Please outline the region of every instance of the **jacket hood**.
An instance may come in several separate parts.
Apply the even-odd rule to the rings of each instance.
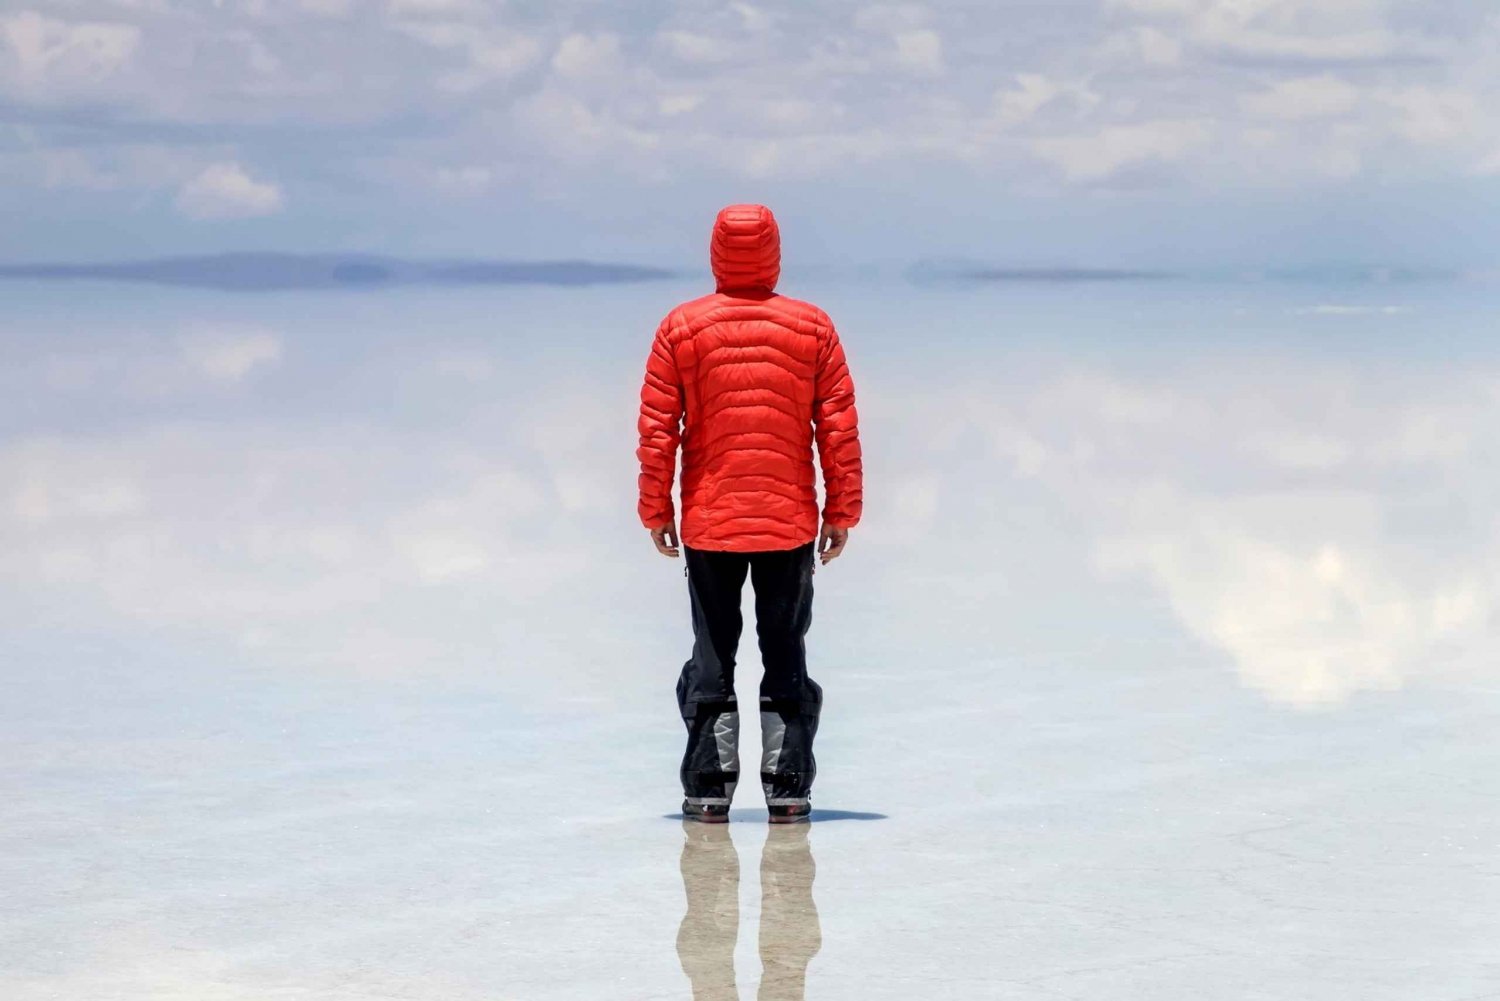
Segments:
[[[717,291],[738,290],[754,290],[773,291],[779,279],[780,263],[780,244],[779,229],[770,208],[757,204],[738,204],[725,207],[717,215],[711,235],[710,256]]]

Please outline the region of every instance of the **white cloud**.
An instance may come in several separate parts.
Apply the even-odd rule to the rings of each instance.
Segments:
[[[50,100],[95,93],[132,61],[140,44],[141,30],[134,25],[100,22],[73,22],[47,17],[30,9],[0,17],[0,82],[8,81],[19,92],[35,99]]]
[[[944,69],[943,48],[941,35],[937,31],[930,29],[916,29],[897,33],[894,37],[897,49],[897,61],[902,67],[919,73],[939,75]]]
[[[920,75],[937,76],[945,71],[943,38],[941,33],[931,25],[932,15],[925,7],[915,4],[877,4],[860,8],[853,19],[856,29],[880,36],[882,45],[888,45],[893,49],[894,65],[900,69]],[[878,60],[886,61],[890,58],[882,53]]]
[[[1045,136],[1062,121],[1086,120],[1100,105],[1102,97],[1091,89],[1087,80],[1063,80],[1036,73],[1022,73],[1015,76],[1015,87],[995,91],[991,103],[993,112],[987,125],[1003,130],[1031,123],[1027,131],[1034,136]]]
[[[854,15],[854,26],[865,31],[892,35],[923,26],[931,20],[931,12],[922,5],[914,3],[878,3],[860,7]]]
[[[495,376],[496,368],[494,361],[489,355],[472,351],[451,349],[440,352],[434,360],[434,370],[445,376],[456,378],[469,383],[480,384],[490,381]]]
[[[181,187],[175,202],[178,211],[190,218],[201,220],[218,220],[251,218],[273,214],[281,210],[283,203],[280,188],[273,183],[253,180],[238,163],[213,163]]]
[[[1251,29],[1232,23],[1214,23],[1202,36],[1204,40],[1235,54],[1267,58],[1281,58],[1331,62],[1356,62],[1374,60],[1397,54],[1397,37],[1389,31],[1381,30],[1330,36],[1314,36],[1292,35]]]
[[[140,484],[125,476],[117,474],[90,475],[86,470],[71,470],[63,479],[34,468],[17,478],[12,487],[11,510],[14,517],[27,528],[38,528],[54,521],[107,521],[130,517],[144,509],[145,493]]]
[[[1289,358],[1237,373],[1215,368],[1151,379],[1062,371],[1026,378],[1030,389],[986,392],[984,381],[965,392],[945,389],[942,408],[984,431],[996,459],[1015,477],[976,482],[972,464],[963,473],[941,466],[935,492],[955,506],[950,518],[966,525],[986,524],[989,507],[966,497],[1030,494],[1035,483],[1071,513],[1059,520],[1069,534],[1082,530],[1105,579],[1140,578],[1159,591],[1180,626],[1226,658],[1244,684],[1278,703],[1307,708],[1339,703],[1362,691],[1393,689],[1448,670],[1454,651],[1466,651],[1466,663],[1487,670],[1495,647],[1487,625],[1500,605],[1500,527],[1483,508],[1491,477],[1480,456],[1494,443],[1500,405],[1493,375],[1415,377],[1407,365],[1372,371]],[[977,552],[1015,551],[1025,533],[1005,533],[999,518],[983,541],[967,529],[954,535]],[[1441,508],[1452,525],[1431,524],[1423,548],[1405,544],[1406,519]],[[933,446],[924,442],[887,457],[893,469],[931,461]],[[904,414],[935,411],[937,398],[898,404]],[[893,484],[893,504],[912,504],[900,484]]]
[[[1173,529],[1104,544],[1099,553],[1105,567],[1138,569],[1160,586],[1180,620],[1194,633],[1232,656],[1244,683],[1294,707],[1342,702],[1357,691],[1401,688],[1404,665],[1429,647],[1476,624],[1477,601],[1459,606],[1445,589],[1430,594],[1403,589],[1370,554],[1332,542],[1300,544],[1281,540],[1279,521],[1294,511],[1323,525],[1336,520],[1366,520],[1365,500],[1330,498],[1324,511],[1306,497],[1271,497],[1253,506],[1173,499],[1158,494],[1152,499]]]
[[[1246,436],[1245,448],[1276,467],[1297,470],[1329,471],[1349,461],[1356,454],[1350,443],[1342,438],[1315,430],[1301,429],[1279,430],[1272,432],[1254,432]]]
[[[313,16],[339,18],[349,16],[355,10],[355,0],[300,0],[302,8]]]
[[[424,584],[440,583],[478,575],[491,565],[491,555],[481,539],[455,532],[434,529],[429,531],[400,534],[394,538],[395,547],[410,563],[419,581]]]
[[[1320,119],[1345,115],[1354,110],[1360,98],[1360,89],[1330,74],[1313,77],[1301,77],[1282,81],[1259,93],[1243,96],[1240,103],[1247,113],[1256,117],[1286,120]]]
[[[1375,0],[1109,0],[1109,7],[1139,15],[1163,19],[1182,38],[1209,52],[1248,58],[1334,62],[1375,60],[1398,54],[1402,47],[1401,39],[1384,22],[1385,5]]]
[[[716,152],[722,167],[752,178],[779,176],[816,176],[838,166],[883,159],[901,144],[898,139],[883,134],[862,132],[844,133],[834,131],[809,135],[801,134],[764,138],[733,140],[716,144]]]
[[[929,476],[909,478],[893,485],[892,502],[895,514],[908,531],[921,532],[928,530],[939,508],[941,486],[939,477]]]
[[[1449,5],[1417,24],[1375,0],[1118,0],[1079,15],[1060,36],[1037,5],[875,4],[842,11],[815,4],[776,10],[745,2],[672,11],[662,22],[612,18],[590,8],[562,22],[535,17],[532,8],[470,0],[280,0],[189,9],[180,4],[125,10],[97,0],[74,0],[0,18],[0,88],[57,119],[27,123],[0,157],[0,182],[24,191],[47,186],[119,193],[109,200],[123,213],[144,203],[131,192],[238,184],[237,193],[178,200],[185,214],[204,217],[274,212],[299,173],[314,186],[356,173],[369,183],[344,195],[404,204],[464,195],[587,200],[605,172],[654,185],[708,182],[727,166],[737,175],[831,182],[844,166],[830,148],[890,175],[939,163],[987,171],[1018,191],[1041,192],[1129,173],[1121,182],[1142,187],[1180,178],[1217,193],[1351,176],[1431,181],[1494,170],[1500,129],[1484,111],[1496,101],[1491,61],[1500,29]],[[209,160],[233,164],[241,149],[227,145],[204,152],[202,128],[223,136],[241,128],[302,130],[295,155],[279,140],[257,148],[254,176],[193,179]],[[123,163],[134,123],[165,121],[174,128],[150,137],[178,160],[153,171]],[[350,127],[384,129],[424,121],[422,135],[397,143],[351,138]],[[104,143],[77,144],[67,123],[81,114],[111,122]],[[214,59],[181,60],[190,40]],[[1336,133],[1298,123],[1349,125]],[[1168,162],[1174,171],[1138,169]]]
[[[1016,76],[1016,89],[998,91],[995,96],[995,105],[1000,121],[1007,124],[1023,122],[1031,118],[1043,107],[1063,92],[1061,87],[1040,74],[1024,73]]]
[[[243,330],[205,329],[185,334],[179,340],[179,348],[185,361],[194,371],[215,381],[238,382],[255,369],[278,362],[283,356],[283,345],[280,337],[270,330]]]
[[[1143,61],[1149,65],[1163,67],[1175,67],[1181,63],[1183,48],[1180,40],[1155,27],[1143,26],[1135,30],[1132,37]]]
[[[440,167],[435,170],[433,176],[433,184],[444,193],[460,197],[470,197],[482,194],[490,189],[495,179],[495,173],[491,168],[477,165],[468,165],[457,167]]]
[[[1329,141],[1313,144],[1295,163],[1304,171],[1318,172],[1329,178],[1344,179],[1355,177],[1365,169],[1365,158],[1355,142],[1342,140],[1336,134]]]
[[[1393,305],[1376,306],[1366,305],[1320,304],[1315,306],[1295,309],[1294,313],[1299,315],[1342,316],[1400,315],[1412,312],[1410,307]]]
[[[395,18],[421,17],[484,16],[490,11],[483,0],[387,0],[387,12]]]
[[[517,103],[514,119],[530,140],[541,143],[546,150],[565,159],[585,161],[604,155],[616,158],[615,163],[621,167],[629,165],[623,158],[638,152],[655,150],[660,141],[659,135],[652,131],[640,129],[614,116],[608,108],[596,106],[578,96],[553,88],[546,88]]]
[[[1413,143],[1421,145],[1446,144],[1488,131],[1488,123],[1485,109],[1476,95],[1464,89],[1419,86],[1415,87],[1381,89],[1376,94],[1376,98],[1399,114],[1394,126],[1398,132]]]
[[[462,54],[465,60],[461,68],[439,72],[434,81],[440,90],[461,94],[476,90],[492,82],[509,80],[535,63],[540,56],[541,46],[537,39],[524,33],[493,25],[480,25],[450,21],[417,21],[399,21],[398,28],[411,37],[433,48]]]
[[[1147,15],[1174,15],[1185,16],[1200,10],[1203,5],[1202,0],[1107,0],[1107,6],[1120,8]]]
[[[703,105],[704,97],[700,94],[667,94],[658,99],[658,112],[666,117],[670,117],[690,112]]]
[[[774,22],[774,18],[764,10],[751,4],[736,0],[729,4],[729,8],[740,17],[742,30],[751,33],[760,33],[769,30]]]
[[[659,40],[674,57],[686,63],[710,65],[726,62],[733,58],[734,52],[733,46],[726,41],[700,33],[679,29],[663,31],[659,36]]]
[[[1500,147],[1495,151],[1485,156],[1472,166],[1471,173],[1482,176],[1492,176],[1500,174]]]
[[[0,177],[17,186],[100,191],[117,191],[172,186],[201,170],[200,152],[183,150],[174,146],[151,143],[121,143],[116,145],[50,147],[40,146],[9,152],[0,151]]]
[[[1189,120],[1163,120],[1130,125],[1107,126],[1090,135],[1041,138],[1033,141],[1030,146],[1037,155],[1059,167],[1067,179],[1074,181],[1098,181],[1112,176],[1124,169],[1150,163],[1170,163],[1180,160],[1209,141],[1213,131],[1206,122]]]
[[[483,627],[495,608],[515,609],[584,569],[556,546],[540,551],[523,526],[557,502],[543,482],[496,459],[452,445],[413,448],[382,433],[300,427],[288,433],[242,426],[153,428],[82,437],[34,437],[0,447],[0,580],[89,602],[95,622],[124,621],[146,628],[205,630],[253,639],[260,653],[284,665],[405,670],[415,650],[428,657],[470,652],[476,662],[493,657],[493,640]],[[487,611],[475,619],[450,597],[429,598],[426,593],[460,581]]]
[[[777,128],[786,129],[805,128],[820,120],[830,109],[826,103],[794,97],[768,99],[751,102],[747,106],[752,112],[756,120]]]
[[[623,72],[623,59],[619,36],[604,31],[594,35],[574,33],[564,37],[553,57],[551,65],[558,74],[566,78],[585,78],[603,76],[614,76]]]

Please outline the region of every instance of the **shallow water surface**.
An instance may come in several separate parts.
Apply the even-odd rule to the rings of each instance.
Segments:
[[[0,986],[15,999],[505,998],[778,998],[1341,998],[1455,1001],[1500,995],[1493,943],[1500,938],[1500,693],[1495,630],[1500,571],[1500,353],[1490,336],[1493,290],[1449,284],[1346,286],[1156,282],[983,288],[837,285],[791,291],[822,302],[841,328],[856,383],[866,461],[866,514],[843,558],[819,572],[809,661],[826,694],[813,825],[771,830],[745,782],[730,824],[713,830],[673,818],[681,728],[671,693],[690,640],[682,565],[657,557],[634,517],[635,404],[651,330],[689,286],[250,295],[97,286],[7,286],[0,380],[0,846]],[[755,684],[753,634],[741,649],[741,688]]]

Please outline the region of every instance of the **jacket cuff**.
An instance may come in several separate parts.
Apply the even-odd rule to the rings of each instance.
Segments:
[[[654,529],[669,524],[675,524],[675,512],[670,508],[662,512],[650,515],[641,515],[640,519],[643,526],[648,529]]]

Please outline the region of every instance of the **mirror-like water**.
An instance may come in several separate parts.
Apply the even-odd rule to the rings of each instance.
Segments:
[[[856,383],[866,460],[866,514],[844,558],[820,573],[809,657],[826,697],[812,831],[761,832],[751,782],[728,829],[679,831],[673,682],[690,643],[682,565],[657,557],[634,517],[635,395],[654,323],[689,287],[242,296],[96,285],[8,287],[0,330],[0,749],[1,985],[20,998],[687,998],[751,996],[766,998],[1201,997],[1206,984],[1237,983],[1266,996],[1458,1000],[1497,991],[1491,945],[1500,936],[1497,609],[1500,594],[1500,351],[1492,341],[1493,290],[1438,284],[1340,286],[1165,283],[984,288],[835,285],[814,294],[840,325]]]

